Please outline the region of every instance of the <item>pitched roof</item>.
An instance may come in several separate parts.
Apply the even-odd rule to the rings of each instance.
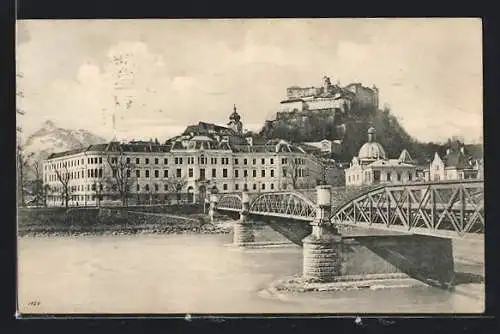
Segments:
[[[460,169],[464,169],[470,167],[469,160],[464,153],[463,153],[459,151],[451,151],[444,157],[443,161],[445,165],[445,167],[454,167]]]

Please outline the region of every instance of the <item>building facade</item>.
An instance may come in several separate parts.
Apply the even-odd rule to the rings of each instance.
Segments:
[[[323,77],[323,83],[322,87],[301,87],[295,86],[287,88],[287,99],[280,102],[280,113],[303,113],[324,111],[339,112],[346,112],[355,104],[361,107],[378,107],[379,103],[379,93],[377,87],[373,86],[372,88],[366,87],[359,83],[352,83],[345,87],[341,87],[339,83],[332,84],[329,77]]]
[[[416,180],[416,172],[417,168],[407,150],[402,151],[398,159],[388,159],[384,148],[376,140],[376,131],[372,126],[368,131],[368,142],[361,147],[357,157],[353,158],[350,166],[345,172],[346,186],[357,186],[387,183],[397,183],[412,182]]]
[[[128,203],[150,204],[183,201],[194,202],[203,201],[214,187],[221,193],[241,192],[245,189],[252,193],[308,188],[315,187],[322,173],[322,165],[317,163],[317,158],[302,149],[283,140],[271,140],[255,146],[242,135],[226,132],[223,126],[218,133],[196,133],[195,129],[164,144],[149,142],[109,143],[90,146],[84,149],[52,154],[45,163],[43,169],[43,181],[48,187],[47,205],[65,205],[66,189],[70,206],[95,205],[99,203],[116,202],[122,199],[121,195],[125,193]],[[230,119],[236,127],[234,132],[239,132],[239,117],[235,117],[235,110]]]
[[[473,160],[468,158],[465,153],[463,145],[458,151],[454,151],[448,148],[443,160],[436,151],[434,158],[429,165],[429,166],[424,172],[424,176],[427,181],[447,181],[473,179],[484,179],[484,169],[482,160]]]

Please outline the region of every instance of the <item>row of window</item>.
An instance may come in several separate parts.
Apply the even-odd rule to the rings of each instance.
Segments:
[[[360,174],[355,174],[357,175],[350,175],[348,176],[348,180],[349,182],[358,181],[360,180]],[[372,173],[368,171],[364,173],[364,179],[368,181],[372,181]],[[392,181],[392,174],[391,172],[387,172],[385,173],[386,177],[385,180],[390,181]],[[396,173],[396,180],[398,181],[402,181],[402,174],[400,173]],[[380,177],[373,177],[373,180],[380,179],[381,176],[384,175],[384,172],[380,172]],[[408,175],[408,181],[412,181],[412,174],[408,172],[407,177]]]
[[[61,162],[45,165],[45,169],[51,169],[51,170],[64,167],[74,167],[84,163],[84,158],[80,159],[75,159],[64,162]],[[103,157],[90,157],[86,159],[88,164],[103,164]],[[198,164],[208,164],[208,158],[203,156],[197,158]],[[183,164],[183,157],[177,157],[173,159],[176,165]],[[295,158],[294,162],[297,164],[305,164],[305,159],[299,158]],[[187,164],[195,164],[195,157],[187,157]],[[221,158],[221,164],[225,165],[229,165],[229,158]],[[210,164],[217,164],[219,158],[210,158]],[[118,157],[111,157],[111,163],[116,164],[118,163]],[[159,164],[161,158],[153,158],[155,166]],[[244,166],[248,164],[249,159],[243,157],[242,161]],[[130,157],[126,157],[126,163],[130,165],[132,160]],[[150,158],[144,158],[144,164],[150,164]],[[234,158],[234,164],[238,165],[240,161],[240,158]],[[282,158],[282,164],[288,164],[288,158]],[[135,158],[135,164],[141,164],[141,159],[139,158]],[[163,158],[163,164],[168,165],[168,158]],[[253,166],[257,164],[257,158],[253,158],[252,161]],[[261,164],[266,164],[266,158],[261,158]],[[274,165],[274,158],[269,158],[269,163]]]
[[[64,181],[65,180],[79,179],[84,178],[84,171],[73,171],[60,174]],[[98,169],[87,169],[87,178],[103,178],[103,168]],[[267,175],[266,170],[262,169],[260,172],[260,177],[275,177],[275,170],[271,169]],[[248,170],[243,170],[243,174],[240,174],[240,170],[234,170],[234,178],[245,177],[243,178],[249,177]],[[295,172],[297,177],[302,177],[306,176],[305,170],[301,169],[297,169]],[[57,174],[48,175],[48,181],[53,182],[58,181]],[[188,177],[192,178],[194,175],[194,168],[188,168]],[[222,178],[228,178],[228,169],[224,168],[222,171]],[[178,168],[175,175],[178,178],[182,177],[182,169]],[[217,177],[217,171],[214,167],[211,172],[212,179]],[[200,178],[203,179],[206,177],[205,173],[205,169],[200,169]],[[169,170],[165,169],[163,172],[163,178],[169,178]],[[154,170],[153,172],[155,178],[160,178],[160,170]],[[149,178],[150,176],[150,170],[143,170],[144,177]],[[141,170],[135,170],[135,176],[139,178],[141,177]],[[131,169],[126,169],[126,177],[131,177]],[[283,176],[287,178],[288,171],[285,167],[283,170]],[[252,170],[252,177],[256,178],[258,170]],[[113,177],[117,176],[118,168],[113,170]]]

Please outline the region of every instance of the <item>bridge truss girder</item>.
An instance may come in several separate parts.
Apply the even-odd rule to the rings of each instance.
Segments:
[[[402,226],[409,231],[416,228],[423,228],[431,232],[438,230],[444,230],[455,231],[460,237],[467,233],[484,233],[484,185],[482,181],[471,182],[419,184],[387,186],[383,188],[374,190],[366,193],[335,210],[331,219],[333,223],[341,223],[345,222],[365,224],[369,226],[380,225],[387,227],[398,225]]]

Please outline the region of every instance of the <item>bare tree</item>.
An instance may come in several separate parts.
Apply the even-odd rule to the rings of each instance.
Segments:
[[[110,143],[106,150],[106,159],[112,173],[111,175],[104,178],[104,182],[111,187],[113,191],[118,191],[122,205],[123,206],[128,206],[128,198],[131,191],[131,187],[135,181],[132,171],[135,165],[131,163],[131,159],[125,155],[121,144],[115,142],[116,151],[111,150],[113,143]]]
[[[46,198],[45,189],[43,183],[42,171],[41,169],[40,162],[36,160],[30,165],[32,166],[33,174],[34,179],[33,179],[31,183],[32,185],[32,190],[37,204],[41,202],[46,203],[45,196]]]
[[[70,178],[70,174],[67,167],[67,163],[63,163],[63,169],[62,173],[59,169],[54,170],[57,178],[61,185],[61,195],[64,202],[64,205],[67,209],[68,207],[70,196],[70,189],[69,184]]]
[[[17,157],[16,161],[17,169],[17,186],[19,203],[22,207],[26,204],[25,201],[26,187],[28,183],[27,180],[28,180],[27,176],[29,169],[30,160],[34,154],[32,153],[26,155],[21,144],[19,142],[16,146],[16,153]]]
[[[297,189],[298,183],[298,179],[302,170],[299,163],[298,158],[293,156],[289,156],[286,163],[283,167],[283,176],[288,180],[287,184],[291,184],[293,189]]]
[[[178,203],[181,199],[181,192],[187,183],[187,179],[184,177],[180,178],[168,178],[167,181],[167,186],[169,191],[172,192],[176,193]]]

